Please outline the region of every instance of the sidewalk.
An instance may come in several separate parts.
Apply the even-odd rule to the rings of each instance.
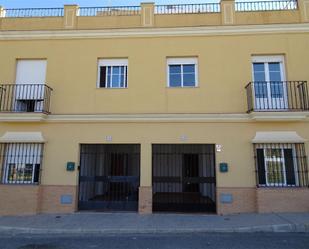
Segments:
[[[134,213],[74,213],[76,214],[54,215],[42,215],[19,217],[0,217],[0,233],[11,233],[18,234],[22,233],[31,234],[110,234],[129,233],[133,234],[140,233],[176,233],[199,232],[305,232],[309,233],[309,213],[262,214],[247,214],[220,216],[212,215],[161,214],[141,215]]]

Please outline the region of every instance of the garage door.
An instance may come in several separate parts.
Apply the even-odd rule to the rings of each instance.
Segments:
[[[79,201],[78,205],[80,210],[113,211],[137,211],[138,207],[138,192],[140,176],[140,145],[129,144],[123,145],[119,144],[107,145],[86,144],[81,145],[79,181]]]
[[[152,147],[153,159],[153,211],[174,212],[216,212],[216,188],[215,165],[215,145],[203,144],[184,144],[186,145],[177,144],[161,145],[157,144]]]

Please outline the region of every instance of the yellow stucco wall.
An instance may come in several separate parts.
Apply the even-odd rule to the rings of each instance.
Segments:
[[[244,24],[242,23],[251,24],[256,24],[260,22],[265,23],[273,24],[292,23],[299,23],[300,21],[300,12],[296,10],[291,10],[287,11],[276,11],[270,12],[264,11],[250,12],[237,12],[236,19],[236,24]]]
[[[280,33],[241,33],[240,26],[219,35],[175,35],[170,37],[157,34],[145,37],[135,29],[137,35],[118,38],[82,38],[55,38],[51,32],[49,38],[36,38],[0,39],[0,83],[15,83],[16,59],[47,59],[47,68],[46,83],[54,89],[51,98],[51,114],[118,114],[181,113],[223,114],[245,114],[247,108],[245,86],[252,78],[251,59],[253,55],[284,55],[287,80],[309,80],[309,75],[307,59],[309,55],[309,33],[301,31],[285,32],[284,28]],[[141,186],[151,186],[151,143],[206,143],[223,145],[223,151],[216,155],[217,164],[222,161],[230,163],[230,171],[226,174],[217,173],[217,187],[255,187],[255,179],[253,153],[251,141],[257,131],[297,131],[304,139],[309,139],[308,116],[306,121],[294,122],[211,122],[194,122],[189,120],[181,123],[164,122],[109,122],[77,123],[73,121],[64,123],[50,122],[0,123],[0,136],[9,131],[41,131],[47,142],[45,148],[42,181],[43,185],[78,185],[78,171],[66,173],[65,166],[67,161],[79,162],[79,143],[106,143],[105,136],[113,136],[113,143],[142,143],[141,164]],[[167,88],[166,61],[170,57],[198,57],[198,76],[199,86],[195,88],[173,89]],[[128,89],[97,89],[97,64],[99,58],[128,58]],[[221,25],[220,14],[212,14],[204,18],[200,15],[155,16],[155,27],[167,27],[209,25]],[[238,24],[299,23],[299,12],[249,13],[237,13],[235,20]],[[64,28],[62,18],[43,18],[40,24],[40,18],[12,19],[3,18],[1,26],[3,30],[35,30],[43,28],[47,30]],[[96,17],[94,18],[77,18],[77,28],[86,29],[96,29],[110,27],[133,27],[140,24],[140,17]],[[113,36],[122,35],[123,30],[113,30]],[[184,142],[179,138],[185,134],[189,139]]]
[[[138,15],[134,16],[109,16],[89,17],[78,17],[77,22],[77,29],[91,29],[110,28],[128,28],[139,27],[140,25],[140,21],[141,17]]]
[[[219,13],[210,13],[206,14],[197,14],[175,15],[171,14],[159,15],[155,15],[155,27],[176,27],[197,26],[205,26],[220,25],[221,23],[221,14]]]
[[[308,123],[297,122],[277,123],[256,123],[252,122],[232,123],[172,123],[79,123],[51,123],[47,124],[22,123],[24,124],[11,123],[1,124],[0,129],[0,135],[7,131],[41,131],[47,142],[45,146],[42,176],[42,185],[78,185],[78,171],[72,172],[66,172],[66,162],[72,161],[79,165],[79,144],[86,143],[136,143],[141,144],[141,186],[151,186],[151,144],[160,143],[166,144],[173,143],[192,143],[219,144],[223,146],[222,152],[216,152],[217,182],[217,187],[254,187],[256,183],[255,180],[255,170],[253,154],[253,147],[251,141],[254,138],[256,131],[297,131],[299,135],[306,139],[309,139],[309,134]],[[230,167],[229,173],[222,173],[218,172],[218,163],[227,162]],[[106,142],[106,136],[112,136],[112,142]],[[187,137],[186,141],[180,140],[183,135]],[[306,142],[307,152],[309,144]]]
[[[0,31],[1,30],[21,31],[24,30],[52,30],[63,29],[63,18],[61,17],[44,17],[42,18],[0,18],[2,22]]]
[[[47,84],[53,88],[51,110],[53,114],[118,113],[246,113],[246,94],[244,87],[252,79],[251,59],[252,55],[285,55],[285,61],[287,80],[309,80],[306,60],[309,56],[309,33],[300,34],[279,34],[221,36],[133,38],[56,40],[0,41],[0,83],[15,83],[16,59],[47,58]],[[199,84],[198,88],[175,89],[167,88],[166,61],[167,57],[187,57],[194,56],[198,57],[199,79]],[[97,68],[98,58],[128,58],[128,89],[97,89]]]

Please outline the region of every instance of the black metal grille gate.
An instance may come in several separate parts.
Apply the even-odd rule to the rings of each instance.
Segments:
[[[140,145],[126,144],[117,145],[119,144],[110,145],[94,144],[83,144],[80,148],[80,161],[79,184],[79,202],[78,204],[79,210],[115,211],[137,211],[138,207],[138,190],[140,179]]]
[[[215,165],[215,145],[188,144],[182,145],[171,144],[169,145],[153,145],[153,211],[190,212],[216,212],[216,188]]]

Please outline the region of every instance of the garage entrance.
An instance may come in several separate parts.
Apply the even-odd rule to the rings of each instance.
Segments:
[[[216,188],[215,165],[215,145],[188,144],[182,145],[177,144],[163,145],[156,144],[152,146],[153,160],[153,211],[174,212],[216,212]]]
[[[79,199],[78,206],[79,210],[113,211],[138,211],[138,191],[140,179],[140,145],[130,144],[123,145],[121,144],[104,145],[98,144],[82,144],[80,147],[80,161],[79,184]]]

